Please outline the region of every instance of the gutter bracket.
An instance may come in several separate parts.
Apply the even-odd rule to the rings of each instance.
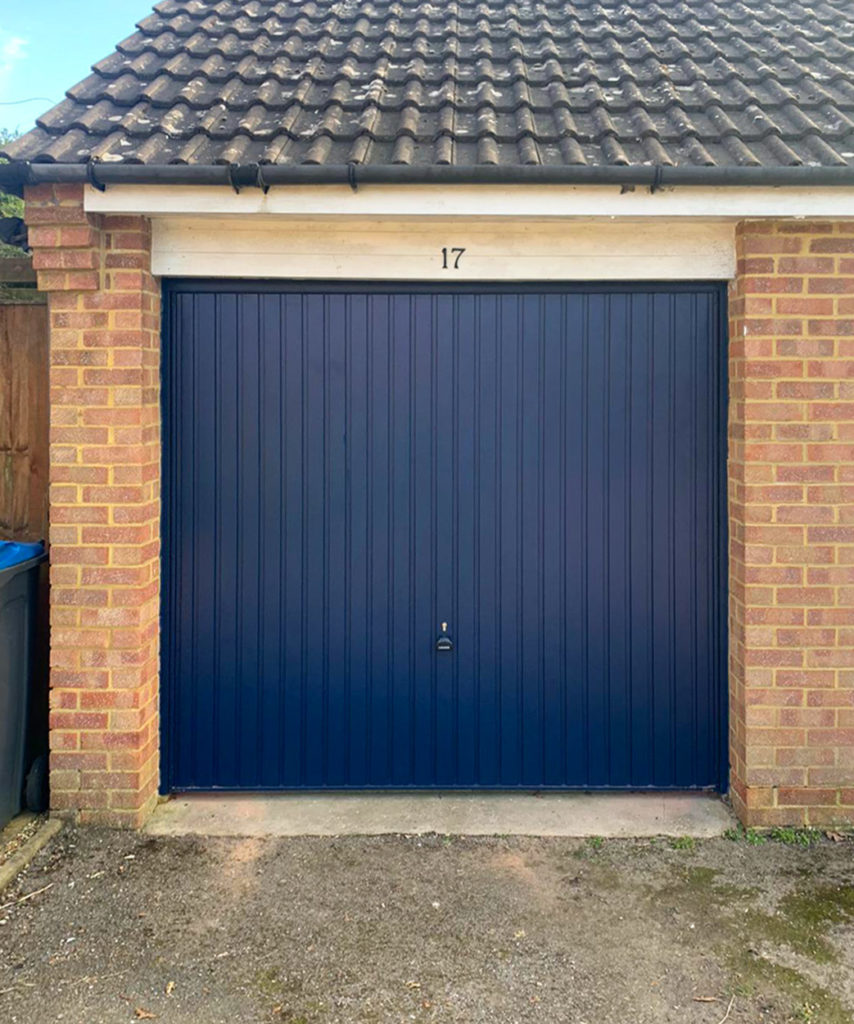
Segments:
[[[356,172],[356,164],[350,161],[347,166],[348,170],[347,172],[349,185],[354,193],[358,191],[358,186]]]
[[[656,164],[654,171],[653,181],[650,187],[650,195],[661,189],[662,185],[663,171],[663,166]]]
[[[262,165],[257,165],[256,183],[262,190],[264,195],[268,194],[271,186],[265,179]]]
[[[236,195],[240,195],[241,190],[237,175],[238,169],[237,165],[230,163],[228,167],[230,183]]]
[[[99,181],[96,175],[95,165],[96,161],[89,161],[87,164],[87,176],[89,184],[98,191],[102,192],[106,192],[106,186],[103,182]]]

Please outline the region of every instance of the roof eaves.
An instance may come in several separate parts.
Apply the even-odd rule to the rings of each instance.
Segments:
[[[400,185],[607,185],[656,189],[691,186],[714,187],[854,187],[854,166],[721,167],[629,165],[603,166],[484,165],[480,166],[437,165],[289,165],[227,164],[213,165],[73,164],[12,162],[0,166],[0,187],[19,194],[24,186],[45,183],[87,183],[102,189],[109,185],[159,185],[230,186],[236,189],[296,185],[348,185],[354,189],[367,184]]]

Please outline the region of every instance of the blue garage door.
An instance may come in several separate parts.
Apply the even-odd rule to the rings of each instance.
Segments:
[[[500,288],[491,286],[383,288],[176,282],[166,289],[163,681],[166,788],[656,788],[721,787],[725,779],[724,482],[725,363],[722,290],[718,285]]]

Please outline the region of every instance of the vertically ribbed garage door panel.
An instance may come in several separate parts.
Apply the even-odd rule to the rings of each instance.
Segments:
[[[506,291],[491,289],[386,291],[187,284],[169,287],[165,365],[164,726],[166,733],[168,787],[681,787],[721,785],[723,734],[723,346],[719,287]],[[442,621],[455,642],[452,654],[434,652]]]

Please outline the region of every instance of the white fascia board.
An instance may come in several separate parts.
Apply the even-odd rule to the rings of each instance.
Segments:
[[[854,188],[721,188],[687,187],[663,189],[653,193],[647,187],[624,191],[614,186],[406,186],[360,185],[356,192],[346,186],[276,186],[266,194],[258,188],[245,188],[239,193],[224,187],[110,185],[103,193],[89,186],[85,193],[86,210],[93,213],[135,214],[156,217],[189,215],[219,217],[282,216],[306,218],[379,217],[418,218],[479,217],[497,219],[551,219],[564,217],[749,219],[754,218],[854,218]]]

